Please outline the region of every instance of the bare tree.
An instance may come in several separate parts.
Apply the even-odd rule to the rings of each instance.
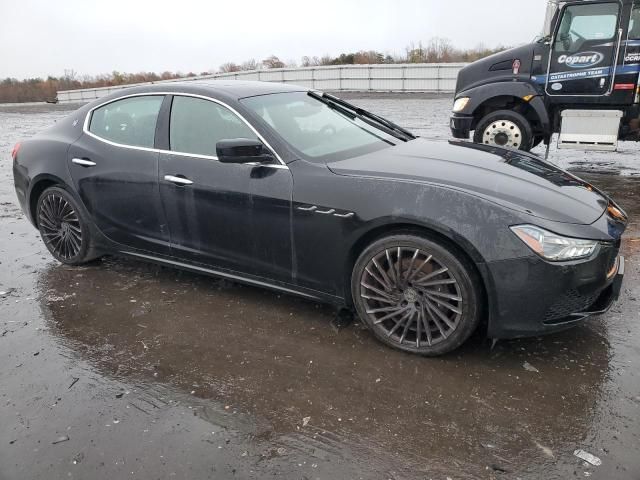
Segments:
[[[255,59],[251,59],[246,61],[241,64],[240,69],[244,71],[257,70],[259,66],[256,60]]]
[[[77,72],[73,69],[64,69],[64,74],[63,78],[67,81],[71,82],[76,80]]]
[[[284,62],[281,61],[277,56],[273,55],[271,55],[271,56],[263,60],[262,63],[263,66],[268,69],[280,68],[284,68],[285,66]]]
[[[428,63],[451,62],[456,53],[451,43],[451,41],[445,38],[435,37],[430,40],[426,49],[426,60]]]
[[[240,66],[232,62],[228,62],[223,64],[219,67],[219,71],[222,73],[226,73],[237,72],[241,70]]]
[[[322,59],[316,56],[311,57],[307,56],[303,56],[301,60],[301,66],[304,67],[310,67],[322,65]]]
[[[382,53],[371,50],[369,51],[360,51],[355,54],[354,59],[354,64],[379,64],[384,62],[384,56]]]

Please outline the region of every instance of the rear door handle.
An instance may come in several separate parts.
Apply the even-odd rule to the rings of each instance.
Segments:
[[[72,158],[72,163],[85,167],[92,167],[97,165],[96,163],[90,160],[86,159],[76,158]]]
[[[192,185],[193,181],[181,176],[165,175],[164,178],[165,181],[171,182],[175,184],[183,186]]]

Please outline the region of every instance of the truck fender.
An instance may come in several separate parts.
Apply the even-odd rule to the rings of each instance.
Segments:
[[[464,111],[459,113],[467,115],[473,115],[479,107],[492,98],[503,97],[514,97],[528,104],[534,110],[538,117],[541,125],[544,132],[551,132],[551,124],[546,106],[540,93],[532,84],[525,82],[499,82],[473,88],[459,93],[455,98],[466,97],[470,99]],[[529,96],[533,96],[527,103],[524,99]]]

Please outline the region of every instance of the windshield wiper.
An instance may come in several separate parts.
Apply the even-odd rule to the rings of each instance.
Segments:
[[[343,108],[339,105],[324,98],[320,95],[314,92],[309,91],[308,95],[315,99],[316,99],[342,114],[343,115],[348,117],[349,119],[354,120],[357,118],[357,115],[347,109]]]
[[[319,94],[310,90],[307,94],[311,97],[322,102],[344,114],[348,112],[348,116],[360,118],[361,120],[370,125],[378,128],[384,131],[388,134],[405,142],[418,138],[407,130],[397,125],[392,122],[372,113],[353,105],[327,93]]]

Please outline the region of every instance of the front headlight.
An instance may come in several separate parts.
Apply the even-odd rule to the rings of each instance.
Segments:
[[[455,100],[453,108],[453,112],[456,113],[463,111],[466,107],[470,99],[470,98],[466,97],[462,97]]]
[[[550,261],[566,261],[582,259],[591,256],[597,248],[599,241],[578,239],[566,237],[553,233],[532,225],[521,225],[510,228],[514,233],[537,254]]]

